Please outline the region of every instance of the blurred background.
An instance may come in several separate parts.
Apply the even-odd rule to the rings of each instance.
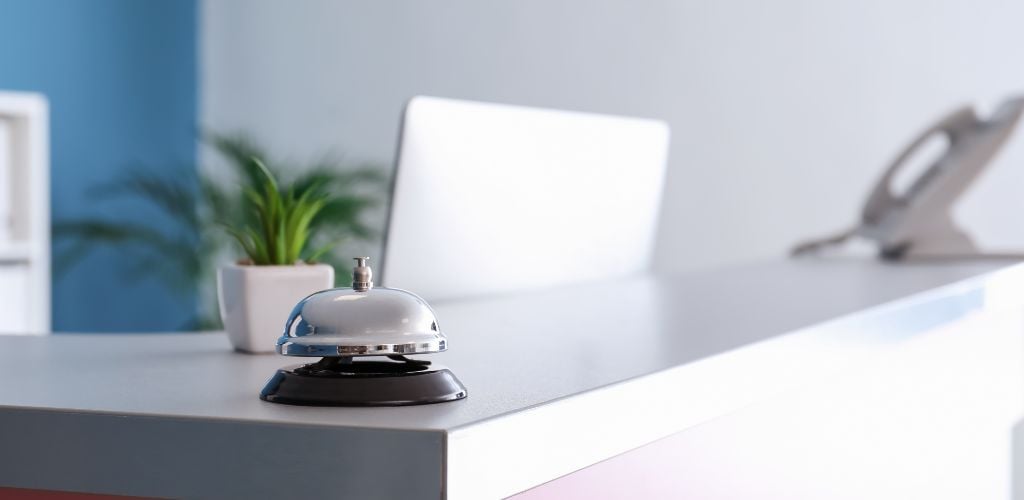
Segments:
[[[52,328],[57,331],[162,331],[217,327],[211,269],[240,255],[209,215],[231,210],[210,201],[237,180],[236,160],[256,151],[288,182],[302,182],[303,176],[328,174],[349,202],[338,210],[339,255],[378,252],[403,103],[418,94],[664,119],[673,131],[655,263],[657,270],[672,272],[717,267],[745,260],[782,256],[795,241],[852,224],[865,194],[898,150],[926,125],[959,104],[977,104],[985,112],[1007,95],[1024,92],[1024,65],[1019,64],[1024,3],[1008,1],[665,1],[390,2],[230,0],[0,0],[0,90],[37,92],[48,98],[50,118],[50,203],[53,228]],[[1024,138],[1014,138],[957,209],[957,218],[985,247],[1023,248]]]

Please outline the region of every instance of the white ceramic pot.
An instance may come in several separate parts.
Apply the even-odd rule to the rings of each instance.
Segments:
[[[334,286],[334,269],[325,264],[281,266],[232,265],[219,268],[218,277],[218,297],[221,317],[231,343],[236,350],[253,353],[274,352],[276,342],[281,335],[288,316],[296,304],[308,295]]]

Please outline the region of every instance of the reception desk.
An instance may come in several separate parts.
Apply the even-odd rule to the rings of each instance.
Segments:
[[[450,350],[430,358],[451,368],[470,391],[466,400],[425,406],[388,408],[311,408],[260,402],[258,392],[278,367],[296,363],[292,357],[234,354],[222,333],[119,335],[71,334],[42,337],[0,337],[0,487],[155,497],[214,498],[447,498],[451,499],[600,497],[787,498],[907,498],[929,484],[949,490],[949,469],[963,470],[961,462],[988,464],[963,483],[997,482],[1008,492],[1009,433],[1003,455],[978,459],[1020,413],[1018,398],[1024,379],[1013,376],[1024,354],[1024,268],[1004,268],[997,263],[894,264],[848,260],[798,260],[760,263],[709,272],[649,276],[506,296],[434,304]]]

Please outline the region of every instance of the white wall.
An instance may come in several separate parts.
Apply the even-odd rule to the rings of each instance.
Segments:
[[[298,158],[330,149],[347,152],[350,158],[392,161],[400,112],[407,97],[422,94],[660,118],[672,124],[673,141],[658,257],[659,267],[674,269],[713,266],[736,260],[781,254],[796,240],[842,228],[855,220],[859,204],[885,164],[924,125],[957,104],[978,100],[987,109],[1008,92],[1023,92],[1024,3],[998,0],[965,1],[663,0],[646,2],[573,0],[386,2],[207,0],[202,4],[202,124],[216,130],[247,129],[276,150]],[[1024,244],[1024,134],[1023,130],[961,207],[959,214],[983,243],[1005,247]]]

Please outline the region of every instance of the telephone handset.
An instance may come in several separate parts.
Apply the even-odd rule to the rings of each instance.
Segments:
[[[792,255],[808,254],[825,246],[842,243],[855,236],[874,241],[878,244],[880,257],[892,259],[919,257],[991,257],[1024,258],[1024,254],[993,254],[980,252],[967,234],[956,226],[952,219],[951,209],[957,200],[980,174],[1005,143],[1024,113],[1024,97],[1014,97],[1003,102],[988,119],[980,119],[972,108],[965,106],[952,112],[924,131],[899,154],[875,186],[862,210],[860,225],[834,236],[801,244],[792,249]],[[893,192],[893,180],[928,140],[937,135],[944,135],[948,140],[948,147],[944,154],[933,162],[903,193],[897,194]]]

